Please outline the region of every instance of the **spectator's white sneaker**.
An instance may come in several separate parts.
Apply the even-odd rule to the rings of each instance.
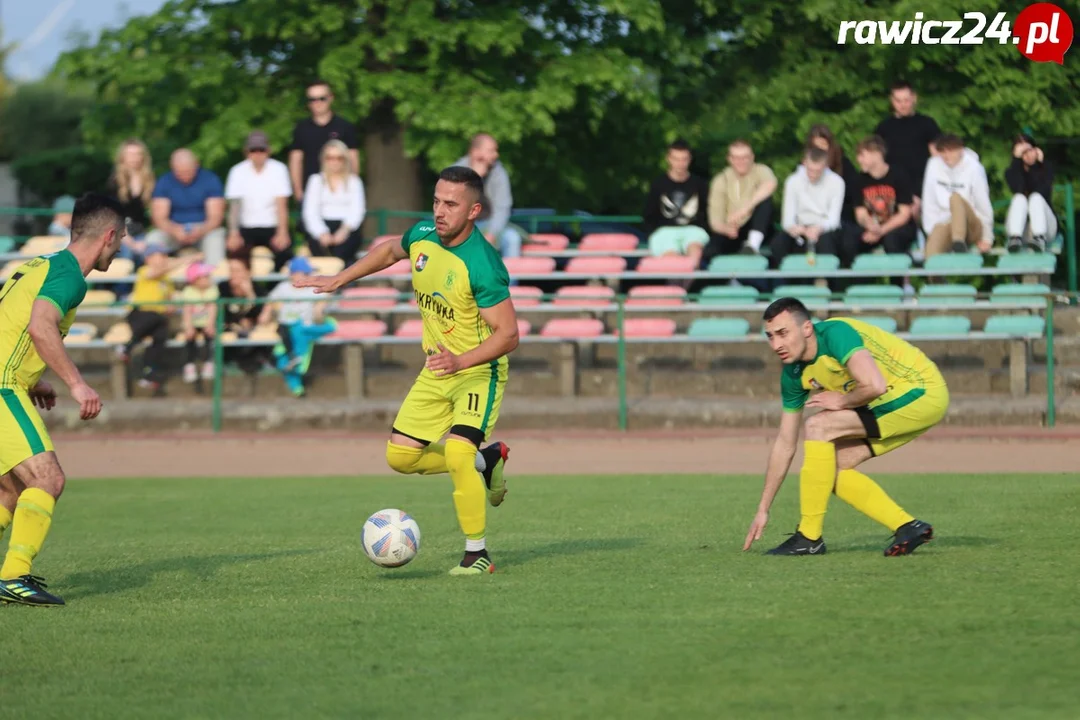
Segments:
[[[214,363],[209,361],[202,364],[201,376],[203,380],[213,380],[215,372],[215,368]]]
[[[187,383],[194,383],[197,379],[197,374],[196,365],[193,363],[186,363],[183,368],[183,380]]]

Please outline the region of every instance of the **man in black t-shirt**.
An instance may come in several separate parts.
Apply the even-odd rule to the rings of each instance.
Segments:
[[[893,114],[878,125],[874,134],[883,140],[887,148],[886,162],[901,171],[911,184],[913,191],[912,211],[915,217],[919,217],[921,189],[927,161],[936,152],[932,145],[942,133],[934,118],[916,112],[917,96],[908,82],[899,81],[893,84],[890,91],[890,98]]]
[[[331,139],[341,140],[348,147],[351,164],[350,173],[358,173],[359,161],[357,129],[353,124],[334,114],[331,108],[334,97],[329,84],[320,80],[312,83],[306,88],[306,102],[311,112],[311,117],[298,122],[294,129],[292,144],[288,160],[290,177],[293,187],[293,194],[297,202],[301,202],[308,178],[320,172],[320,153],[324,145]]]
[[[709,186],[705,179],[692,174],[689,169],[692,159],[691,149],[686,141],[680,139],[672,142],[667,151],[668,171],[653,182],[646,200],[643,216],[643,229],[648,237],[650,254],[657,256],[670,254],[687,255],[699,259],[703,248],[709,241],[708,224],[706,216]]]
[[[853,194],[859,203],[855,208],[856,225],[845,236],[841,249],[842,267],[850,267],[857,255],[872,251],[879,246],[887,253],[906,253],[910,251],[915,239],[916,227],[912,219],[913,190],[909,180],[902,170],[886,162],[887,146],[879,136],[871,136],[858,144],[856,158],[863,172],[857,177]]]

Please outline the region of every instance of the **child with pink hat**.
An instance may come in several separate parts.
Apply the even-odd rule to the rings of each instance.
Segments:
[[[184,382],[192,383],[199,379],[210,380],[214,377],[214,363],[209,359],[216,326],[217,301],[219,297],[218,286],[212,282],[213,267],[201,262],[194,262],[186,268],[186,285],[180,297],[187,303],[183,307],[183,328],[187,351],[187,360],[183,370]],[[201,374],[197,365],[201,361]],[[197,343],[199,339],[203,340],[201,346]]]

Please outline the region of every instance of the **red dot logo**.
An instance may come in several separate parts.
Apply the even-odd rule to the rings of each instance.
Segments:
[[[1053,62],[1063,66],[1064,56],[1072,44],[1074,34],[1072,21],[1060,7],[1051,3],[1036,3],[1025,8],[1017,17],[1013,31],[1013,40],[1024,57],[1035,62]]]

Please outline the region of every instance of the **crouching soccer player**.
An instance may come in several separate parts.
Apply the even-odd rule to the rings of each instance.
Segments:
[[[768,520],[768,511],[792,463],[801,426],[805,430],[804,461],[800,474],[801,518],[795,534],[768,554],[783,555],[824,554],[823,524],[830,493],[834,494],[894,533],[893,541],[885,551],[885,556],[906,555],[933,538],[933,527],[907,513],[870,478],[854,469],[867,460],[901,447],[941,421],[949,405],[949,393],[939,369],[920,350],[896,336],[867,323],[848,318],[833,318],[814,325],[806,307],[793,297],[774,301],[764,312],[766,336],[783,363],[781,386],[784,415],[769,459],[761,502],[744,543],[744,551],[760,538]],[[821,411],[803,421],[803,407],[817,408]],[[820,391],[807,400],[811,390]]]

